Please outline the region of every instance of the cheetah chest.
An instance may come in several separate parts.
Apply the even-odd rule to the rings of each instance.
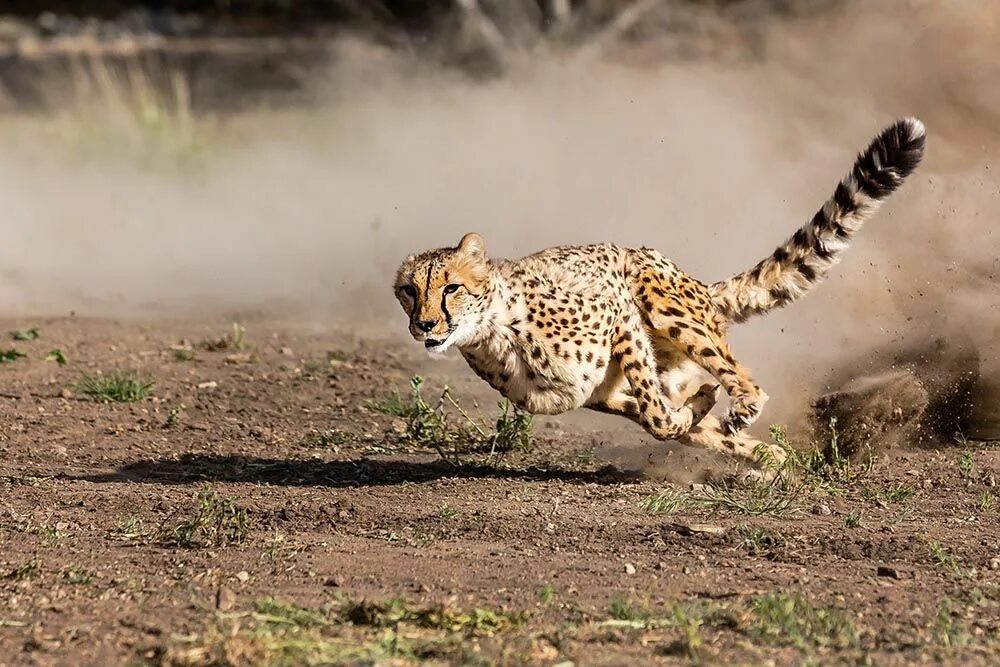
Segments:
[[[602,318],[598,327],[581,327],[580,318],[564,317],[565,313],[547,311],[541,316],[536,309],[536,314],[528,314],[524,319],[512,322],[480,344],[462,349],[463,356],[478,375],[520,408],[536,414],[557,414],[582,407],[608,374],[610,359],[609,324]]]

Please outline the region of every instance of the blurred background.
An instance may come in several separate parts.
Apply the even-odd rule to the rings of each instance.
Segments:
[[[814,212],[874,133],[899,116],[917,115],[929,132],[927,162],[863,232],[827,284],[801,304],[736,330],[733,347],[773,397],[775,413],[794,408],[837,364],[886,345],[908,345],[959,332],[972,339],[984,369],[997,366],[1000,181],[991,163],[1000,143],[1000,61],[996,57],[1000,3],[951,0],[280,0],[15,2],[0,7],[0,212],[0,303],[7,313],[141,316],[254,311],[349,328],[374,336],[405,339],[405,319],[391,297],[391,276],[406,253],[454,243],[466,230],[482,232],[492,255],[515,257],[553,244],[604,241],[657,247],[703,281],[717,280],[753,265]]]

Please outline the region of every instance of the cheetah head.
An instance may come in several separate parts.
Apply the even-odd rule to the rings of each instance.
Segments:
[[[409,331],[415,340],[423,342],[427,350],[433,354],[442,353],[454,345],[460,346],[472,340],[484,322],[489,300],[491,267],[485,253],[485,242],[479,234],[469,233],[464,236],[457,247],[441,248],[406,258],[397,272],[394,288],[397,299],[409,318]]]

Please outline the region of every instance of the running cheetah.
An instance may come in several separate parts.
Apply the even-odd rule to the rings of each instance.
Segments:
[[[456,247],[439,248],[406,258],[399,269],[393,290],[409,318],[409,333],[434,354],[456,346],[476,374],[520,408],[537,414],[556,414],[582,407],[629,417],[657,439],[670,439],[752,459],[760,446],[778,461],[785,459],[781,448],[759,442],[742,432],[758,418],[768,397],[730,351],[725,336],[729,325],[789,304],[813,288],[837,262],[854,234],[922,160],[926,134],[922,122],[909,117],[888,127],[875,137],[815,216],[769,256],[749,270],[721,282],[706,284],[689,276],[656,250],[603,244],[555,247],[515,261],[488,258],[482,235],[467,233]],[[721,421],[708,413],[717,401],[720,383],[729,395],[729,408]],[[715,381],[703,383],[706,371]]]

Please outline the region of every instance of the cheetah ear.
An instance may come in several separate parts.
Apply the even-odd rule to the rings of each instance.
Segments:
[[[482,236],[473,232],[464,235],[459,244],[458,248],[459,252],[469,255],[481,257],[485,257],[485,242]]]

